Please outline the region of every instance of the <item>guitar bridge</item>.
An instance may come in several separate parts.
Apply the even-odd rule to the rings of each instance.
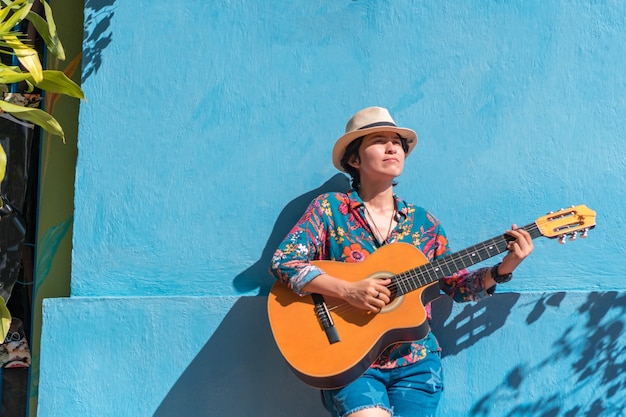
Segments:
[[[315,313],[322,328],[325,333],[330,344],[336,343],[340,341],[340,337],[332,319],[332,317],[329,311],[322,295],[318,294],[312,294],[313,299],[315,307]]]

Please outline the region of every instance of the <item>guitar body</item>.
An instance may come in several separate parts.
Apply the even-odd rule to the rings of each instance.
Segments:
[[[380,313],[373,313],[353,307],[341,300],[325,297],[325,301],[337,331],[340,340],[334,343],[330,342],[315,313],[315,306],[311,296],[300,297],[281,282],[276,282],[271,290],[268,301],[268,315],[274,338],[281,353],[297,376],[306,383],[316,388],[331,389],[346,385],[364,373],[386,347],[396,342],[417,340],[426,336],[429,330],[424,305],[439,296],[438,281],[393,299]],[[353,282],[368,278],[373,279],[385,278],[428,263],[426,257],[415,247],[406,243],[394,243],[380,248],[360,263],[347,263],[331,261],[311,261],[330,275]]]

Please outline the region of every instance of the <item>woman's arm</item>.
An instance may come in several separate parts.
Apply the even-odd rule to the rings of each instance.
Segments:
[[[281,243],[273,255],[270,270],[275,277],[288,286],[296,293],[302,295],[316,293],[341,299],[354,306],[362,309],[377,312],[390,300],[390,292],[386,287],[391,280],[373,280],[367,279],[356,282],[350,282],[331,276],[309,261],[316,259],[328,259],[327,249],[325,245],[329,224],[328,214],[324,209],[324,200],[327,196],[320,196],[311,203],[300,219]]]
[[[457,302],[476,301],[485,297],[493,292],[488,290],[493,289],[497,283],[492,275],[492,268],[481,268],[472,272],[464,269],[451,276],[443,278],[440,282],[440,286],[441,290],[449,295]],[[497,274],[503,276],[511,274],[528,255],[532,252],[534,248],[531,237],[528,232],[513,225],[511,229],[504,232],[516,239],[508,244],[509,251],[502,261],[497,267]]]

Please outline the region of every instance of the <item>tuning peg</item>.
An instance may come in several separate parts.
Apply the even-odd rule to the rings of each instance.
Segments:
[[[580,235],[580,238],[587,238],[588,236],[588,234],[589,228],[585,228]]]
[[[566,242],[566,236],[565,234],[558,236],[558,242],[561,244],[565,244]]]
[[[576,240],[577,234],[578,233],[574,232],[570,234],[569,239],[571,241],[572,241]]]

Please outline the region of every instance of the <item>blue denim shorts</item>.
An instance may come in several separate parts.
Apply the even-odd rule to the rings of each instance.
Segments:
[[[410,365],[389,369],[370,368],[358,379],[346,386],[338,389],[322,391],[322,398],[325,407],[333,417],[344,417],[363,409],[377,407],[388,411],[391,416],[398,417],[433,417],[442,394],[443,388],[443,371],[439,352],[431,352],[423,359]]]

